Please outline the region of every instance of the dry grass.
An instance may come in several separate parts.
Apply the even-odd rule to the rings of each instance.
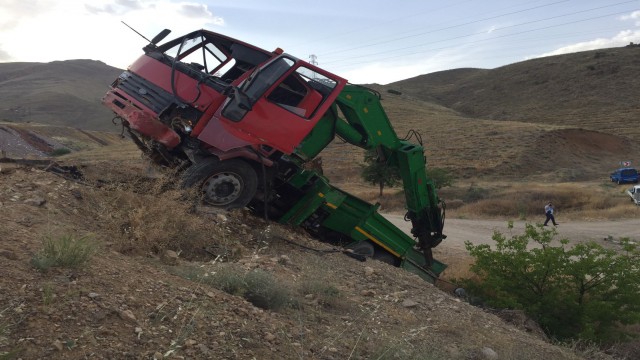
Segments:
[[[594,183],[572,183],[556,184],[523,183],[519,184],[505,184],[499,189],[488,189],[486,198],[468,202],[454,211],[455,216],[475,218],[508,218],[525,220],[540,217],[547,202],[553,202],[557,212],[566,218],[613,219],[633,217],[635,206],[627,200],[622,188]]]
[[[86,164],[106,161],[113,162],[131,162],[146,163],[141,153],[135,145],[130,139],[118,139],[120,138],[111,140],[112,144],[106,146],[98,145],[93,145],[81,144],[85,147],[79,151],[74,151],[71,153],[60,157],[60,159],[70,162],[80,162]]]
[[[41,251],[32,258],[31,264],[40,271],[46,271],[52,267],[78,268],[84,266],[97,251],[97,246],[92,237],[85,236],[83,237],[76,237],[68,234],[56,237],[52,236],[45,237]]]
[[[86,215],[100,222],[101,233],[111,234],[109,241],[115,249],[123,253],[140,254],[161,254],[166,250],[174,250],[185,258],[196,258],[207,256],[206,249],[216,247],[231,248],[236,239],[224,225],[224,221],[214,216],[204,216],[195,214],[195,200],[185,196],[184,192],[175,188],[174,179],[169,176],[163,176],[157,179],[149,179],[137,174],[119,174],[115,170],[108,175],[106,184],[102,178],[99,189],[87,189],[83,197],[89,199]]]
[[[536,182],[489,182],[485,181],[466,185],[460,182],[449,188],[440,189],[439,196],[447,203],[447,216],[466,218],[490,218],[526,220],[539,217],[544,214],[542,210],[547,202],[553,202],[557,212],[567,219],[616,219],[636,217],[640,211],[640,207],[634,205],[625,193],[628,186],[620,186],[606,182],[586,182],[551,184]],[[369,202],[381,204],[380,211],[390,213],[403,213],[405,209],[404,193],[399,188],[387,189],[381,198],[373,186],[351,186],[353,194]]]

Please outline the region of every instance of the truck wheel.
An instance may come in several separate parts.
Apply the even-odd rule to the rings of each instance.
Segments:
[[[373,259],[395,266],[397,266],[398,260],[395,256],[388,252],[388,251],[380,249],[376,249],[374,254]]]
[[[199,186],[203,202],[209,205],[225,209],[243,208],[251,201],[255,194],[257,189],[257,175],[254,169],[245,161],[238,159],[223,161],[213,158],[209,158],[193,165],[184,171],[182,184],[183,188],[190,188],[195,186]]]
[[[349,247],[355,254],[363,256],[369,258],[373,257],[375,250],[375,249],[372,243],[368,241],[362,241],[350,247]]]

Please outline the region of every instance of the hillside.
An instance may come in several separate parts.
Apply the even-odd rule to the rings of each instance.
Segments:
[[[454,110],[467,117],[541,124],[548,126],[567,126],[592,130],[626,137],[635,142],[640,141],[640,131],[633,124],[637,119],[640,106],[640,47],[622,47],[589,51],[534,59],[489,70],[479,69],[457,69],[428,74],[390,84],[389,87],[421,100],[433,102]]]
[[[560,123],[545,125],[531,122],[468,117],[450,108],[414,98],[408,94],[397,95],[386,92],[389,87],[377,87],[383,98],[382,103],[399,136],[404,138],[412,129],[419,133],[426,149],[427,157],[430,166],[447,168],[455,173],[457,178],[476,180],[525,179],[543,181],[579,181],[605,179],[611,169],[615,168],[621,160],[640,160],[640,144],[626,137],[602,131],[589,130],[585,127],[576,127]],[[329,178],[342,182],[358,182],[360,169],[352,164],[362,162],[362,152],[354,151],[349,145],[336,141],[322,154]],[[419,139],[411,138],[415,143]]]
[[[70,60],[47,63],[0,63],[0,121],[5,120],[23,123],[27,122],[66,126],[88,130],[96,130],[117,131],[109,121],[114,115],[100,104],[100,100],[108,87],[122,71],[98,61],[86,60]]]
[[[331,246],[312,240],[303,232],[273,224],[241,212],[227,214],[195,209],[163,180],[145,179],[144,164],[137,160],[106,161],[74,162],[85,176],[79,183],[36,168],[2,164],[0,200],[1,217],[0,270],[0,356],[10,359],[19,358],[75,359],[88,358],[290,359],[297,358],[320,359],[580,359],[584,355],[548,343],[535,325],[516,312],[491,313],[470,305],[411,274],[378,261],[357,262]],[[83,238],[99,251],[82,267],[52,267],[40,258],[47,240],[66,238]],[[267,292],[263,297],[252,297],[236,288],[238,276],[249,282],[249,290]]]

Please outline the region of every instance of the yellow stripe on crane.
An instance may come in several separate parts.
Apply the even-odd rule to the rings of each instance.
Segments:
[[[335,205],[331,203],[327,202],[326,201],[326,205],[331,208],[333,209],[337,209],[338,206]],[[318,193],[318,196],[322,198],[323,198],[326,196],[322,193]]]
[[[401,255],[394,251],[367,232],[361,228],[357,226],[356,225],[355,229],[369,239],[390,253],[397,257],[401,257],[399,256]]]

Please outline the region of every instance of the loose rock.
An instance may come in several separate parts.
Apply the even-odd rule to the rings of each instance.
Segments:
[[[482,359],[496,359],[498,358],[498,354],[492,349],[488,347],[484,347],[483,349],[482,347],[480,354]]]
[[[174,251],[170,250],[166,250],[161,257],[161,261],[166,264],[169,265],[176,265],[178,262],[179,258],[178,254]]]
[[[408,299],[407,299],[402,302],[402,306],[406,308],[412,308],[417,306],[420,304],[415,301]]]
[[[39,207],[45,204],[46,202],[45,198],[37,197],[35,198],[28,199],[24,201],[25,204]]]
[[[362,296],[371,297],[377,294],[376,293],[376,292],[372,290],[362,290],[361,293]]]
[[[58,340],[57,340],[55,341],[54,341],[53,345],[56,350],[61,351],[64,349],[64,346],[62,342]]]
[[[120,318],[127,321],[136,323],[137,321],[136,317],[135,316],[131,310],[123,310],[119,312],[119,316],[122,317]]]
[[[18,256],[13,252],[8,250],[0,250],[0,256],[10,260],[18,260]]]

